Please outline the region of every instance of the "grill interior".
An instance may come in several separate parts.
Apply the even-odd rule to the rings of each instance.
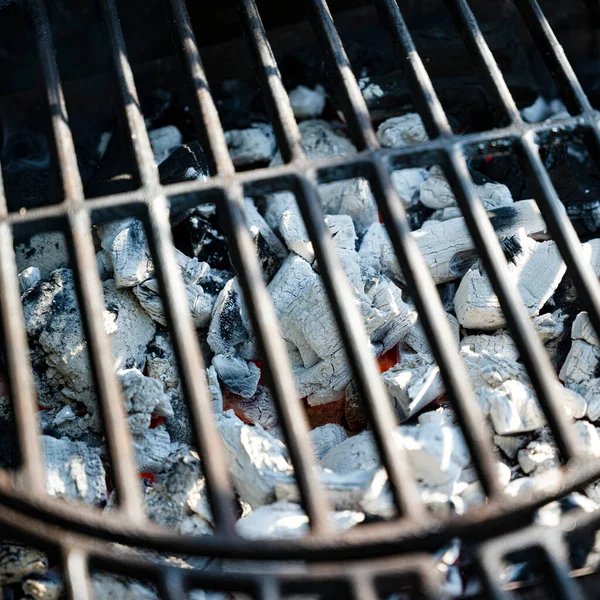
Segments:
[[[396,52],[395,59],[431,140],[414,146],[381,148],[368,110],[326,0],[309,0],[286,20],[308,17],[357,154],[337,159],[307,161],[285,88],[255,0],[240,0],[237,14],[215,12],[214,37],[198,38],[183,0],[167,0],[162,28],[170,27],[178,61],[139,51],[140,43],[126,43],[118,13],[128,10],[111,0],[98,0],[103,42],[111,52],[110,74],[96,77],[101,87],[114,78],[117,91],[114,96],[139,184],[136,189],[89,198],[85,195],[44,0],[31,0],[25,14],[38,50],[36,61],[49,117],[53,171],[59,182],[55,201],[18,210],[0,193],[0,304],[5,363],[16,425],[19,467],[0,476],[0,528],[4,535],[44,549],[61,568],[69,598],[90,599],[89,569],[100,569],[153,581],[165,598],[183,599],[191,588],[240,592],[265,600],[300,594],[371,599],[408,587],[428,599],[441,597],[432,552],[457,536],[474,544],[474,559],[488,598],[512,598],[498,577],[503,559],[517,550],[538,550],[556,598],[580,598],[579,584],[571,577],[565,535],[597,525],[598,514],[569,514],[557,528],[544,528],[533,521],[539,507],[600,478],[600,464],[580,452],[572,425],[565,416],[553,382],[556,374],[508,274],[506,260],[474,187],[466,162],[489,155],[514,154],[525,172],[551,236],[556,243],[596,331],[600,333],[600,285],[581,255],[580,241],[543,164],[539,148],[579,138],[596,162],[600,157],[599,118],[537,0],[514,0],[524,26],[530,33],[571,116],[553,122],[526,123],[467,0],[445,1],[494,114],[495,127],[455,134],[404,19],[415,7],[391,0],[376,0],[373,4]],[[393,491],[399,517],[390,522],[370,523],[340,535],[328,523],[328,500],[315,474],[306,415],[297,395],[286,351],[243,213],[243,197],[292,190],[313,245],[324,285]],[[296,540],[247,541],[234,533],[234,495],[220,438],[215,426],[202,358],[176,262],[168,212],[214,202],[221,212],[230,252],[262,358],[266,380],[276,404],[310,527],[310,535]],[[394,414],[388,402],[359,312],[324,220],[317,185],[357,177],[368,180],[407,283],[488,500],[479,510],[441,520],[427,513],[421,502],[406,458],[393,443]],[[492,448],[485,435],[483,416],[455,348],[442,304],[389,175],[393,169],[441,164],[449,180],[563,459],[559,478],[550,482],[543,493],[507,500],[496,481]],[[178,536],[146,521],[126,416],[101,318],[103,303],[91,225],[132,215],[143,222],[154,263],[214,518],[214,536]],[[15,240],[49,229],[63,232],[69,248],[119,506],[104,515],[90,508],[57,502],[44,494],[36,396],[22,311],[14,248]],[[240,22],[284,165],[235,171],[198,47],[231,38],[233,22]],[[180,68],[189,89],[188,102],[212,174],[207,181],[160,185],[136,85],[142,81],[151,88],[158,62],[166,85],[173,69]],[[153,563],[140,549],[251,561],[308,562],[305,570],[251,568],[239,574],[183,569]],[[87,94],[76,83],[85,74],[73,67],[64,86],[84,102]],[[29,80],[10,81],[8,90],[26,105]],[[598,5],[588,1],[588,15],[593,27],[600,25]],[[274,22],[281,18],[271,4],[265,2],[265,14]],[[220,67],[217,56],[207,47],[207,58]]]

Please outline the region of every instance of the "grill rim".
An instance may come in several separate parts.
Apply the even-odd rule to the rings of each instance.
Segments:
[[[453,535],[484,537],[530,520],[539,506],[600,477],[600,466],[580,457],[549,381],[547,358],[520,306],[502,280],[504,265],[493,242],[485,238],[487,223],[466,168],[466,158],[496,153],[498,143],[515,147],[539,192],[538,204],[580,293],[591,303],[588,313],[596,330],[600,332],[600,286],[576,248],[579,243],[539,157],[539,141],[582,136],[593,158],[600,159],[600,130],[597,111],[593,110],[536,0],[515,0],[569,108],[577,114],[561,123],[528,125],[523,122],[466,0],[446,0],[488,92],[510,119],[508,127],[455,138],[394,0],[376,0],[376,4],[391,22],[410,76],[416,105],[433,140],[407,149],[382,150],[377,145],[367,111],[325,1],[310,0],[313,26],[338,80],[350,132],[360,152],[349,158],[310,162],[301,155],[295,123],[275,65],[266,64],[270,50],[254,0],[241,0],[242,23],[254,34],[258,73],[274,65],[275,85],[267,74],[263,91],[283,156],[291,161],[281,167],[235,174],[221,137],[223,132],[209,92],[193,101],[216,176],[207,182],[160,187],[156,173],[113,0],[101,0],[115,58],[116,79],[120,87],[125,122],[130,132],[142,187],[133,192],[86,201],[83,195],[43,0],[31,1],[65,201],[58,205],[33,209],[25,214],[8,213],[4,196],[0,193],[0,280],[7,298],[1,305],[5,344],[16,349],[8,355],[7,370],[19,432],[34,434],[28,439],[20,435],[22,468],[17,483],[4,473],[0,479],[0,501],[97,537],[171,550],[179,548],[200,554],[220,552],[256,559],[290,557],[326,560],[326,553],[336,550],[337,556],[366,556],[377,544],[382,555],[421,547],[431,549]],[[405,516],[393,522],[372,525],[335,537],[326,535],[326,502],[309,467],[306,430],[287,413],[286,437],[302,494],[302,503],[311,518],[312,534],[301,540],[246,542],[234,535],[231,507],[232,493],[218,439],[204,382],[197,388],[191,385],[193,371],[202,365],[173,256],[167,214],[170,194],[191,193],[195,197],[169,201],[196,204],[218,195],[232,222],[230,240],[247,302],[252,305],[265,296],[256,258],[244,252],[249,240],[240,208],[241,194],[290,189],[295,192],[324,273],[324,281],[360,386],[376,415],[375,434],[394,489],[396,501]],[[412,532],[410,526],[424,514],[414,498],[415,487],[402,482],[402,461],[392,449],[384,405],[374,393],[378,388],[374,361],[360,347],[361,338],[342,310],[351,305],[349,291],[340,278],[341,269],[325,234],[315,184],[366,175],[370,181],[402,266],[407,266],[410,289],[450,394],[478,473],[492,503],[485,508],[441,523],[428,517]],[[456,364],[432,319],[431,303],[416,300],[430,284],[414,270],[420,259],[406,242],[406,219],[388,179],[390,168],[440,162],[446,171],[482,257],[529,372],[562,454],[569,459],[556,486],[540,498],[524,498],[510,506],[494,487],[489,448],[471,437],[482,420],[479,408],[452,369]],[[93,220],[111,218],[111,211],[128,208],[141,215],[154,259],[187,399],[189,403],[216,524],[215,536],[205,539],[188,539],[170,534],[141,536],[141,501],[130,444],[116,379],[110,368],[108,341],[98,318],[103,309],[90,229]],[[41,455],[32,439],[36,437],[35,403],[14,263],[13,231],[59,223],[67,234],[75,266],[77,287],[113,466],[116,472],[121,511],[108,518],[76,506],[62,506],[24,487],[41,484]],[[261,333],[274,383],[290,382],[290,374],[276,367],[272,320],[262,319],[257,304],[251,312],[252,323]],[[92,553],[81,548],[65,553],[63,563],[74,568],[75,580]],[[171,0],[176,26],[186,26],[184,0]],[[196,42],[184,30],[190,44],[186,53],[193,66],[202,68]],[[290,388],[279,390],[276,404],[285,410]],[[194,93],[200,94],[206,82],[193,80]],[[572,587],[558,586],[564,597],[572,597]],[[60,543],[68,549],[71,534],[64,532]],[[490,574],[489,560],[482,558],[482,572]],[[386,529],[379,541],[373,532]],[[131,523],[118,522],[125,516],[131,517]],[[582,521],[598,522],[600,515]],[[559,555],[553,544],[549,555]]]

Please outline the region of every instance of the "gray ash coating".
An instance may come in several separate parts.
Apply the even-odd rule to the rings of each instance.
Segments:
[[[239,339],[240,333],[245,331],[245,327],[241,317],[239,308],[240,304],[240,300],[236,291],[231,290],[230,294],[225,300],[219,323],[219,332],[222,339],[228,344],[235,345],[242,341]]]

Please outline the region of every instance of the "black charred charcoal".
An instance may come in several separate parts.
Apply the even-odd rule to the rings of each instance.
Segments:
[[[19,463],[18,449],[16,432],[14,420],[12,414],[12,410],[0,417],[0,468],[9,470],[13,470],[17,468]]]
[[[454,314],[454,299],[459,285],[459,281],[448,281],[437,286],[438,292],[440,296],[444,310],[448,313]]]
[[[123,135],[118,129],[112,135],[101,162],[88,181],[86,187],[86,197],[96,197],[130,191],[139,187],[140,183],[134,161],[129,146],[126,142]]]
[[[209,170],[206,156],[200,144],[196,141],[192,141],[181,146],[169,155],[159,166],[159,176],[161,184],[166,185],[188,181],[206,180],[209,176]],[[171,222],[174,227],[186,219],[186,217],[193,213],[193,209],[179,209],[175,208],[171,210]]]
[[[169,155],[159,166],[159,172],[160,182],[165,185],[186,181],[207,179],[209,175],[208,163],[204,152],[200,144],[196,141],[192,141],[181,146]]]
[[[563,204],[588,204],[600,197],[600,172],[587,152],[583,143],[575,141],[564,144],[548,146],[542,149],[541,154],[544,164],[550,175],[555,188]]]
[[[524,251],[518,239],[518,236],[515,235],[504,239],[500,241],[500,245],[505,257],[507,262],[515,264],[516,262],[516,258]]]
[[[516,201],[531,198],[525,194],[527,185],[524,174],[515,155],[505,155],[494,156],[489,160],[483,158],[476,159],[469,161],[469,165],[471,173],[475,181],[475,174],[481,175],[489,181],[502,183],[508,187],[514,200]]]
[[[227,130],[248,128],[254,121],[267,122],[266,114],[261,99],[259,87],[253,82],[244,81],[236,79],[223,81],[220,85],[213,87],[213,93],[223,128]]]
[[[420,203],[419,203],[412,207],[407,209],[406,211],[409,222],[413,231],[421,228],[424,222],[430,218],[434,211]]]
[[[577,233],[583,238],[597,233],[600,229],[600,201],[596,200],[590,202],[567,204],[567,213]]]
[[[190,216],[173,228],[173,233],[176,246],[185,254],[206,262],[214,269],[225,271],[232,271],[232,266],[229,259],[227,241],[221,232],[216,213],[195,209]]]

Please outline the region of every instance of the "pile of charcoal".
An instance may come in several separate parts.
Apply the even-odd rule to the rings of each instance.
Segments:
[[[314,251],[292,192],[244,199],[245,214],[287,347],[297,389],[307,408],[319,476],[332,502],[331,526],[339,531],[396,515],[391,494],[316,263]],[[461,514],[486,502],[439,373],[366,179],[357,178],[319,186],[327,226],[361,311],[382,378],[400,423],[395,432],[397,444],[405,449],[427,508],[438,516]],[[264,386],[257,347],[215,205],[205,204],[172,217],[175,248],[190,310],[207,367],[206,376],[239,504],[238,533],[252,539],[303,536],[308,530],[308,520],[301,507],[293,470],[268,387]],[[188,535],[211,535],[212,523],[200,462],[192,446],[192,436],[153,263],[141,221],[131,218],[98,225],[94,231],[105,302],[104,326],[112,345],[115,372],[121,382],[148,518]],[[440,166],[395,170],[392,180],[414,226],[413,234],[437,284],[455,340],[497,448],[497,477],[508,496],[516,497],[547,482],[559,465],[558,452],[495,295],[480,262],[454,194]],[[75,287],[62,236],[42,232],[17,248],[23,307],[39,399],[48,494],[68,500],[85,502],[110,511],[114,506],[111,478]],[[493,170],[509,172],[496,157],[478,169],[472,164],[472,176],[508,260],[509,272],[557,372],[565,413],[574,420],[581,442],[591,457],[600,457],[600,343],[568,277],[564,263],[533,199],[514,195],[525,188],[492,179]],[[297,87],[290,95],[309,160],[354,154],[343,121],[321,119],[327,101],[322,88]],[[28,599],[49,600],[61,594],[60,578],[42,554],[7,542],[0,550],[0,581],[20,586]],[[162,183],[208,178],[206,163],[197,142],[185,143],[177,127],[167,126],[149,131]],[[272,129],[264,122],[225,133],[236,168],[281,164]],[[472,573],[468,550],[457,540],[438,550],[438,558],[448,594],[459,597],[476,592],[478,584]],[[419,115],[408,113],[383,120],[376,132],[382,147],[399,147],[428,139]],[[157,598],[152,587],[101,572],[92,577],[97,598]],[[593,511],[600,505],[600,488],[594,485],[540,511],[546,523],[573,507]],[[571,552],[575,567],[598,560],[593,537]],[[600,238],[584,242],[585,256],[600,277]],[[549,105],[540,100],[524,114],[530,120],[552,117]],[[506,580],[525,577],[528,571],[517,563],[505,572]],[[216,568],[215,561],[177,558],[195,568]],[[217,568],[235,570],[243,567],[224,560]],[[0,396],[4,414],[10,412],[8,397]],[[575,160],[573,151],[562,162]]]

